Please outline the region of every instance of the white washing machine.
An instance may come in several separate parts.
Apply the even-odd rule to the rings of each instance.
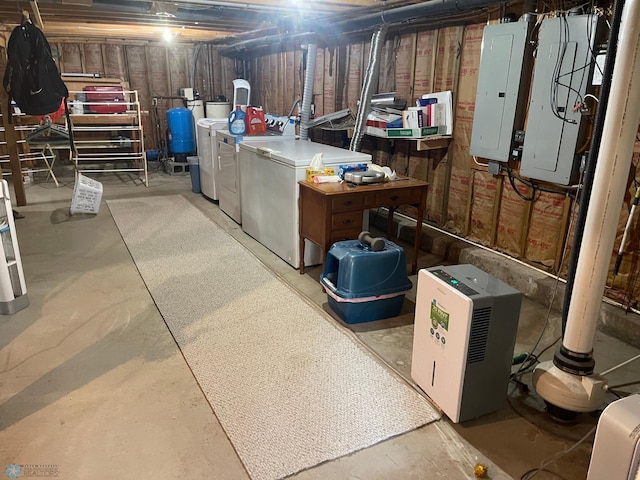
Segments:
[[[240,143],[250,143],[260,141],[264,142],[294,140],[295,135],[280,135],[276,134],[268,135],[253,135],[237,136],[230,134],[228,130],[216,130],[217,143],[219,188],[219,203],[220,209],[238,223],[242,224],[240,180],[240,173],[238,159],[239,147]]]
[[[228,118],[199,118],[196,123],[197,137],[197,147],[199,159],[199,165],[201,189],[203,195],[210,199],[215,201],[219,200],[219,172],[216,132],[217,131],[228,127]]]

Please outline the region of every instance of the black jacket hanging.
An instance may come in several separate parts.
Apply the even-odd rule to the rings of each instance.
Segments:
[[[58,110],[62,101],[68,97],[68,90],[62,79],[52,56],[50,46],[41,30],[30,22],[26,22],[14,28],[7,45],[7,65],[4,76],[3,85],[10,98],[14,100],[22,112],[28,115],[45,115],[50,114]]]

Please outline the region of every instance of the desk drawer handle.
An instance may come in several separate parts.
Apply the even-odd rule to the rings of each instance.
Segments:
[[[344,221],[343,219],[343,224],[346,224],[347,225],[352,223],[352,220],[350,219],[345,219]]]
[[[390,197],[390,200],[395,201],[399,199],[400,197],[396,195],[394,195]]]
[[[350,201],[347,201],[343,202],[343,205],[346,206],[350,206],[354,203],[353,202],[349,200]]]

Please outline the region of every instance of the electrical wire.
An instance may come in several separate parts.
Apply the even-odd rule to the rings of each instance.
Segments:
[[[489,164],[487,163],[482,163],[478,161],[476,156],[474,154],[472,157],[475,163],[479,166],[484,167],[488,167]]]
[[[607,387],[608,391],[609,390],[616,388],[621,388],[635,385],[640,384],[640,380],[636,380],[638,381],[628,382],[624,383],[610,386]]]
[[[516,379],[528,371],[535,363],[525,367],[529,356],[535,356],[536,362],[542,355],[544,353],[555,345],[563,336],[559,337],[553,342],[538,353],[538,354],[533,355],[540,343],[549,324],[553,305],[557,294],[560,281],[560,274],[566,258],[569,243],[567,235],[564,241],[560,262],[557,273],[555,277],[554,288],[549,303],[543,327],[534,345],[519,368],[511,377],[512,379]],[[568,226],[568,230],[571,231],[574,216],[573,211],[570,217],[571,219]],[[574,200],[577,200],[581,189],[577,189]],[[574,201],[572,209],[575,210],[578,201]],[[579,185],[583,184],[581,177]]]
[[[535,471],[539,471],[551,474],[558,478],[562,480],[566,480],[566,478],[550,470],[546,469],[533,469],[526,472],[525,473],[521,478],[525,478],[526,475],[531,473]]]
[[[532,201],[536,199],[537,192],[535,186],[530,182],[523,181],[520,177],[516,177],[511,168],[507,165],[501,166],[499,167],[507,172],[509,181],[514,191],[522,200],[527,201]],[[532,193],[530,196],[526,196],[521,193],[515,184],[514,178],[518,178],[520,182],[532,188]]]
[[[517,195],[522,199],[526,201],[532,201],[536,199],[539,191],[548,193],[566,195],[568,190],[580,190],[580,184],[565,187],[565,190],[555,189],[549,188],[535,183],[529,180],[527,180],[515,174],[511,168],[507,165],[500,165],[501,170],[506,171],[511,185]],[[531,196],[522,195],[515,186],[515,179],[534,190]]]
[[[583,96],[583,100],[586,100],[587,98],[591,98],[595,100],[597,104],[598,102],[599,104],[599,100],[595,95],[591,94],[587,94]]]
[[[566,114],[569,102],[569,96],[567,96],[563,111],[561,112],[558,98],[559,92],[558,86],[561,86],[559,80],[568,45],[569,33],[569,27],[565,15],[559,17],[559,47],[553,71],[550,92],[550,103],[551,111],[555,117],[563,121],[563,131],[564,129],[564,123],[578,123],[574,120],[566,119]],[[565,115],[559,115],[563,112]]]
[[[529,480],[535,476],[539,473],[543,471],[547,471],[546,467],[555,461],[566,455],[577,448],[577,447],[591,436],[596,430],[596,426],[595,426],[587,432],[582,438],[569,447],[557,453],[547,460],[542,462],[539,468],[530,470],[521,476],[521,480]],[[562,478],[558,474],[552,473],[560,478]]]
[[[624,230],[617,254],[613,271],[613,278],[615,278],[619,272],[622,260],[624,254],[628,236],[633,222],[634,216],[635,211],[640,200],[640,186],[636,190],[636,191]]]
[[[606,370],[600,373],[600,375],[605,376],[639,359],[640,359],[640,354],[632,358]]]

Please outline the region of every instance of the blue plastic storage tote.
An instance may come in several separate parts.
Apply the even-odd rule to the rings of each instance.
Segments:
[[[408,277],[404,249],[385,239],[385,248],[377,252],[357,240],[338,242],[333,245],[327,254],[325,268],[320,280],[327,292],[329,305],[341,319],[350,324],[372,321],[399,315],[407,292],[411,290],[412,284]]]

